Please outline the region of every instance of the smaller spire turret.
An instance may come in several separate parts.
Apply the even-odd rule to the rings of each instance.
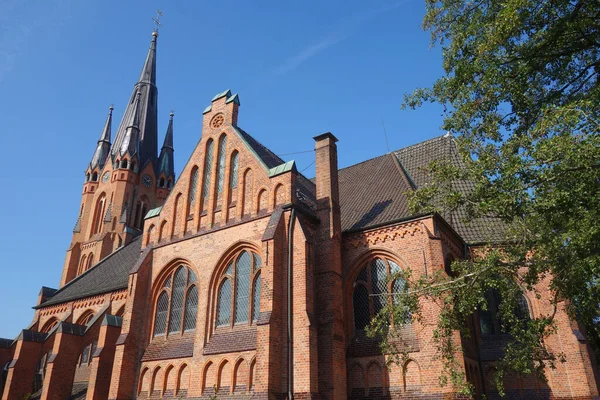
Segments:
[[[171,110],[169,124],[167,130],[161,150],[158,162],[157,176],[164,174],[164,178],[168,181],[171,177],[174,181],[174,159],[173,154],[174,150],[173,145],[173,122],[174,112]]]
[[[93,169],[97,167],[101,170],[105,164],[110,151],[111,143],[111,134],[112,120],[113,104],[109,108],[109,113],[100,137],[97,143],[97,146],[90,163],[90,169]]]

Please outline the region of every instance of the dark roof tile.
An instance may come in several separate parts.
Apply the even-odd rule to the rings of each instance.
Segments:
[[[339,170],[340,203],[342,231],[362,230],[373,226],[412,217],[408,207],[407,192],[431,183],[428,167],[434,160],[446,161],[458,166],[463,166],[453,136],[444,135]],[[465,208],[442,215],[446,220],[468,244],[502,240],[503,224],[498,220],[490,218],[481,218],[469,221]],[[454,182],[455,188],[464,193],[474,189],[471,182]]]
[[[35,308],[40,308],[73,300],[127,288],[129,272],[140,256],[141,244],[141,235],[129,244],[117,250],[102,260],[96,265],[58,290],[55,295]]]

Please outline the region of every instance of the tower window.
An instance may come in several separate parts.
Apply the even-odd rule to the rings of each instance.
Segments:
[[[172,334],[195,330],[198,301],[198,297],[197,278],[193,271],[185,265],[181,265],[171,273],[164,281],[155,307],[154,336],[161,336],[167,334]]]
[[[102,224],[103,218],[105,213],[106,197],[103,192],[99,198],[98,198],[94,212],[94,214],[92,226],[91,235],[102,232]]]
[[[161,177],[159,181],[159,187],[164,187],[165,185],[165,181],[164,177]]]
[[[92,181],[96,182],[97,180],[98,182],[98,176],[97,172],[94,172],[92,175]]]
[[[127,159],[123,159],[120,164],[120,168],[125,169],[127,169],[128,163]]]
[[[256,321],[260,310],[261,263],[261,258],[256,254],[245,250],[238,253],[235,257],[228,265],[222,276],[217,295],[216,324],[217,327],[229,326],[231,327],[238,324],[248,324]]]

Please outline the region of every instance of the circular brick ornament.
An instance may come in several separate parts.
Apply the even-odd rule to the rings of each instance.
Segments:
[[[222,126],[224,122],[224,116],[221,114],[219,114],[214,117],[211,122],[211,127],[214,128],[218,128]]]

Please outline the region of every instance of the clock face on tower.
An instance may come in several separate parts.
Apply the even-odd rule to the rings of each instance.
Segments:
[[[143,185],[147,187],[151,187],[153,182],[152,177],[146,174],[142,176],[142,181]]]
[[[107,183],[110,177],[110,172],[106,171],[102,177],[102,183]]]

